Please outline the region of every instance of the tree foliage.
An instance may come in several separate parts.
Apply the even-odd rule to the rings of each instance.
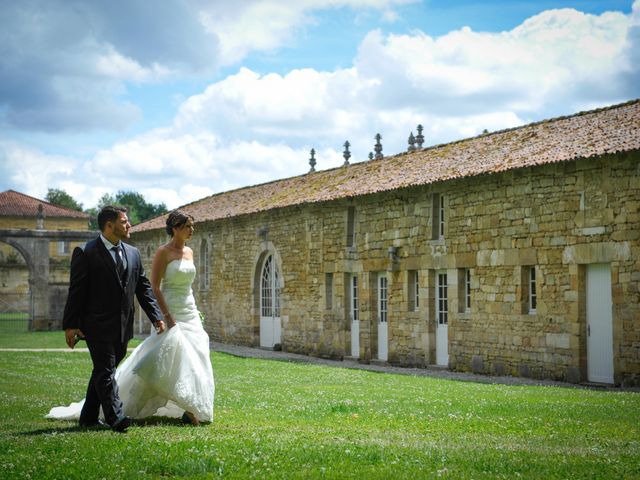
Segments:
[[[90,225],[92,229],[98,229],[97,220],[97,216],[99,212],[104,206],[111,205],[121,206],[127,208],[130,222],[134,225],[163,214],[167,212],[167,208],[164,203],[156,204],[152,204],[146,201],[140,193],[132,191],[119,191],[114,195],[106,193],[98,200],[97,205],[93,208],[89,208],[84,211],[90,215]],[[65,191],[58,189],[49,189],[46,198],[47,202],[81,211],[83,211],[82,206]]]
[[[83,211],[82,204],[78,202],[70,195],[66,191],[59,189],[55,189],[49,188],[45,198],[46,201],[52,204],[68,208],[79,211]]]
[[[168,212],[165,203],[155,204],[148,203],[140,193],[131,191],[119,191],[115,196],[115,204],[123,206],[128,209],[128,215],[131,223],[134,225]]]

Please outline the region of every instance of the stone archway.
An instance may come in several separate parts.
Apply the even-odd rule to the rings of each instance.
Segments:
[[[61,318],[59,314],[52,318],[51,312],[62,312],[61,306],[66,300],[66,296],[58,295],[51,291],[54,287],[50,284],[49,273],[49,245],[51,241],[81,241],[96,238],[98,232],[67,230],[56,230],[0,229],[0,240],[16,249],[24,258],[29,270],[30,307],[29,324],[29,330],[46,330],[61,328]]]

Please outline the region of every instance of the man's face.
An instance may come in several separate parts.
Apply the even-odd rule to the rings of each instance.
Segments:
[[[126,239],[130,237],[129,231],[131,227],[127,216],[125,212],[120,212],[117,220],[112,223],[112,231],[114,236],[121,240]]]

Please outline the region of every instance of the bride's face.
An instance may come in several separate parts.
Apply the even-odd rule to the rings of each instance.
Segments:
[[[187,219],[186,223],[182,226],[174,229],[174,236],[178,236],[186,241],[192,237],[194,230],[194,223],[192,219]]]

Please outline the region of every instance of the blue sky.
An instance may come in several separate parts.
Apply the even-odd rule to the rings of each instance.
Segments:
[[[419,122],[425,126],[426,146],[476,135],[484,129],[496,130],[640,97],[640,1],[305,0],[243,0],[167,0],[152,4],[144,0],[23,0],[19,2],[0,1],[0,190],[12,189],[43,198],[49,188],[62,188],[89,208],[104,194],[126,189],[140,192],[150,201],[176,207],[217,192],[307,172],[310,148],[317,150],[317,170],[342,165],[342,145],[346,139],[352,143],[352,162],[365,161],[379,131],[386,155],[404,151],[408,135]]]

